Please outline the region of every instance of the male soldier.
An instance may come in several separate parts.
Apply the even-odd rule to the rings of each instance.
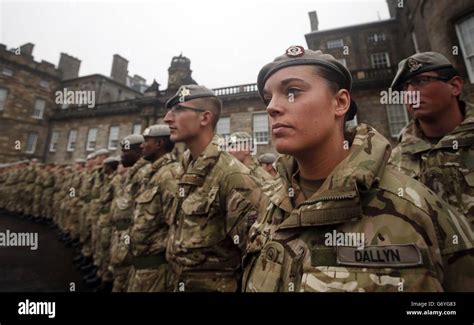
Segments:
[[[56,224],[66,235],[64,239],[66,246],[70,246],[72,239],[70,231],[67,226],[67,222],[70,217],[69,213],[71,194],[71,185],[73,178],[73,173],[74,171],[72,166],[66,166],[61,172],[57,173],[55,184],[55,192],[53,197],[54,207],[54,214],[53,216],[57,222]]]
[[[74,169],[69,177],[70,181],[66,186],[67,197],[63,204],[63,213],[62,217],[65,229],[69,233],[71,238],[71,242],[75,247],[79,247],[79,219],[80,203],[79,190],[81,186],[82,174],[86,163],[86,159],[76,159],[75,162]]]
[[[103,178],[103,168],[102,164],[109,154],[108,150],[104,149],[99,149],[93,153],[93,158],[90,164],[91,170],[86,173],[84,181],[84,186],[81,186],[81,196],[84,195],[84,200],[80,216],[82,224],[80,239],[81,237],[82,248],[81,252],[85,259],[81,264],[80,271],[86,274],[96,270],[92,262],[93,249],[92,242],[92,225],[97,216],[93,214],[98,212],[93,210],[93,208],[97,208],[97,201],[100,191],[100,185]]]
[[[142,146],[144,159],[151,162],[150,173],[146,176],[149,180],[145,186],[145,189],[135,201],[134,215],[130,230],[130,245],[132,256],[132,267],[129,273],[127,292],[154,292],[165,291],[168,266],[166,262],[165,250],[167,244],[169,215],[174,197],[177,191],[177,177],[180,167],[173,152],[174,144],[170,139],[170,130],[168,125],[152,125],[143,132],[144,142]]]
[[[33,219],[36,222],[40,220],[41,216],[41,211],[42,203],[41,203],[43,188],[43,184],[47,174],[45,170],[46,166],[44,164],[40,163],[38,164],[37,165],[37,173],[35,181],[35,185],[33,195],[33,207],[32,211]]]
[[[399,144],[392,153],[390,163],[400,171],[424,183],[444,200],[460,210],[467,218],[472,228],[474,224],[474,108],[473,104],[467,104],[459,99],[464,83],[458,72],[444,55],[434,52],[416,53],[399,63],[398,71],[392,83],[392,88],[412,92],[419,92],[419,103],[408,104],[408,111],[414,118],[402,132]]]
[[[19,163],[17,183],[13,190],[10,194],[14,200],[13,211],[15,213],[19,216],[23,214],[25,203],[23,199],[24,190],[26,186],[26,177],[28,173],[27,167],[28,165],[28,161],[23,161]]]
[[[22,163],[20,162],[13,166],[10,172],[6,182],[7,187],[8,191],[6,193],[7,197],[7,201],[6,208],[11,214],[17,214],[18,193],[22,185]]]
[[[112,290],[112,278],[108,270],[108,259],[109,255],[111,223],[110,210],[115,193],[119,190],[121,181],[121,175],[117,173],[118,166],[120,162],[120,157],[109,157],[103,161],[104,171],[105,177],[102,184],[102,189],[99,197],[100,207],[99,215],[96,221],[96,235],[94,251],[94,264],[97,268],[97,273],[95,272],[86,277],[86,282],[92,285],[102,284],[100,290],[107,291],[108,292]]]
[[[251,153],[254,145],[252,136],[246,132],[235,132],[230,135],[228,145],[230,154],[246,166],[250,171],[250,173],[255,179],[260,186],[262,186],[273,179],[270,174],[266,172],[263,168],[261,168],[257,160],[253,157]]]
[[[101,206],[100,199],[100,195],[105,176],[103,162],[109,155],[109,151],[106,149],[100,149],[94,152],[95,158],[95,166],[92,172],[89,180],[91,184],[90,195],[90,201],[83,212],[85,215],[85,228],[84,241],[82,251],[84,256],[93,256],[96,252],[94,251],[98,228],[97,227],[96,222],[99,216]],[[91,275],[91,273],[95,273],[98,269],[91,263],[82,267],[81,270],[85,275]],[[93,283],[87,283],[92,286],[99,283],[95,282]]]
[[[276,159],[275,155],[270,153],[266,153],[261,155],[260,155],[258,159],[259,162],[261,167],[273,177],[277,177],[277,172],[273,166],[274,163]]]
[[[53,195],[56,191],[55,190],[55,182],[61,183],[62,166],[57,166],[53,163],[46,164],[46,172],[44,176],[43,188],[41,202],[41,213],[43,218],[43,222],[52,223],[53,211],[52,212],[53,205]],[[55,213],[58,211],[56,209]]]
[[[85,169],[81,173],[81,178],[79,192],[79,197],[78,208],[77,213],[79,237],[80,241],[80,246],[83,245],[86,237],[86,222],[85,218],[86,214],[84,211],[87,211],[88,206],[91,197],[90,193],[92,188],[92,172],[95,166],[95,155],[96,154],[92,153],[87,156],[86,161],[86,165]],[[87,257],[83,255],[82,248],[81,248],[79,254],[74,258],[74,262],[78,268],[79,268],[90,263],[91,261],[90,250],[87,251],[88,255]]]
[[[32,159],[27,169],[27,174],[25,178],[25,182],[24,193],[22,196],[24,201],[24,208],[23,213],[25,217],[29,217],[31,214],[33,202],[34,182],[35,184],[36,174],[36,167],[37,159]]]
[[[177,198],[174,202],[166,256],[170,266],[170,290],[179,291],[222,291],[233,292],[238,291],[240,286],[242,253],[246,243],[249,226],[255,221],[260,205],[265,205],[265,198],[261,190],[250,175],[248,168],[237,162],[228,152],[220,150],[218,140],[213,134],[221,112],[221,103],[212,91],[202,86],[194,85],[181,86],[176,95],[168,100],[166,106],[169,110],[163,120],[170,126],[170,137],[173,142],[184,142],[188,149],[181,160],[182,170],[179,177]]]
[[[131,255],[129,251],[130,238],[129,233],[129,229],[133,216],[134,201],[144,186],[145,179],[149,172],[150,162],[142,158],[142,150],[141,146],[144,141],[143,135],[133,134],[124,138],[120,143],[122,152],[121,159],[122,165],[127,168],[123,181],[122,189],[114,199],[112,214],[113,225],[110,249],[110,264],[109,268],[112,272],[114,277],[113,292],[121,292],[126,290],[126,284],[131,265]]]

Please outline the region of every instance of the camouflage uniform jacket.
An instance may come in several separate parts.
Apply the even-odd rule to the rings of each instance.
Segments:
[[[254,157],[251,157],[252,161],[251,165],[247,165],[250,171],[251,176],[255,178],[257,183],[261,186],[263,186],[269,182],[271,182],[275,179],[261,167],[258,162]]]
[[[113,219],[115,223],[121,223],[125,220],[126,224],[121,227],[122,223],[118,228],[127,228],[132,218],[134,203],[134,201],[140,192],[144,185],[144,181],[149,169],[150,163],[142,158],[140,159],[132,166],[127,170],[122,181],[123,183],[123,189],[115,196],[114,200]]]
[[[243,287],[246,291],[314,291],[318,292],[337,291],[443,291],[443,286],[447,290],[474,290],[474,264],[471,256],[473,235],[464,217],[420,183],[386,166],[390,153],[390,145],[386,139],[369,126],[361,124],[356,129],[356,134],[348,156],[328,176],[318,191],[309,198],[294,205],[291,195],[297,199],[299,191],[291,180],[291,176],[297,168],[297,164],[293,158],[287,156],[279,161],[283,186],[276,189],[264,214],[259,218],[250,231]],[[363,245],[354,245],[354,235],[363,239]],[[339,242],[341,235],[352,235],[351,239]]]
[[[418,180],[430,188],[444,200],[458,209],[466,216],[472,227],[474,226],[474,105],[466,105],[465,118],[461,124],[435,144],[428,142],[414,120],[402,131],[400,144],[393,150],[389,163],[398,170]]]
[[[131,251],[134,257],[150,256],[162,253],[164,262],[164,252],[166,248],[168,232],[169,214],[171,210],[172,203],[177,192],[177,177],[180,167],[175,157],[172,153],[168,153],[157,159],[150,167],[150,181],[146,184],[146,188],[136,199],[136,204],[134,210],[134,218],[130,229]]]
[[[184,290],[207,291],[234,291],[238,290],[241,274],[241,258],[245,247],[250,224],[255,221],[260,206],[266,205],[264,196],[245,166],[227,152],[219,150],[219,138],[215,136],[202,154],[192,162],[189,150],[185,152],[182,161],[182,173],[179,177],[177,198],[174,202],[169,239],[166,254],[174,275],[181,279],[201,276],[208,283],[200,283],[193,288],[188,286]]]

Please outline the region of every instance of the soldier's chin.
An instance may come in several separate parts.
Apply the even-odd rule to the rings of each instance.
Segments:
[[[293,153],[294,145],[290,142],[292,141],[287,139],[281,138],[277,138],[279,139],[273,139],[273,143],[278,153],[282,154],[286,154],[291,155],[292,151]]]
[[[179,142],[181,141],[180,137],[176,134],[171,133],[170,136],[170,140],[173,142]]]

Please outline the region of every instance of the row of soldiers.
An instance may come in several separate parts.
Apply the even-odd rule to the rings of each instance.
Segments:
[[[35,160],[26,160],[0,169],[0,208],[16,214],[34,222],[46,224],[53,229],[59,228],[59,239],[69,246],[76,247],[78,254],[74,260],[75,265],[84,275],[85,283],[99,291],[135,291],[164,290],[164,279],[148,279],[146,267],[154,264],[155,257],[147,257],[157,248],[145,248],[153,238],[163,242],[168,234],[162,220],[150,228],[149,222],[139,219],[143,212],[134,211],[136,199],[149,187],[154,187],[160,178],[168,188],[165,178],[175,179],[177,170],[176,157],[172,152],[174,145],[169,139],[169,127],[165,125],[155,125],[146,129],[143,135],[129,135],[121,141],[122,157],[109,157],[109,150],[100,149],[88,155],[86,159],[76,159],[74,166],[51,163],[44,164]],[[251,135],[246,132],[236,132],[228,138],[219,137],[220,150],[227,150],[238,160],[247,166],[261,187],[268,181],[274,179],[277,173],[273,167],[276,157],[271,153],[259,155],[258,161],[252,154],[254,148]],[[164,145],[153,145],[155,140]],[[165,201],[171,202],[172,197],[168,196]],[[169,191],[176,187],[170,183]],[[152,233],[159,230],[162,235]],[[164,262],[164,257],[157,261]]]
[[[142,136],[131,135],[121,140],[123,171],[117,161],[100,151],[88,158],[84,170],[77,173],[79,196],[59,195],[60,209],[56,212],[59,225],[82,250],[75,260],[93,286],[100,278],[104,287],[113,287],[113,291],[233,292],[304,291],[326,292],[331,291],[474,291],[474,235],[472,231],[474,205],[473,154],[474,108],[459,99],[463,83],[457,72],[447,59],[437,52],[418,53],[400,62],[391,88],[420,92],[420,102],[407,105],[414,119],[402,133],[400,145],[392,151],[389,141],[372,127],[363,123],[349,129],[345,125],[356,116],[357,106],[350,96],[352,77],[346,67],[330,55],[294,45],[260,70],[257,82],[258,91],[267,108],[275,147],[281,155],[276,162],[277,175],[268,176],[247,153],[240,153],[233,144],[245,142],[248,136],[243,133],[232,134],[228,148],[214,133],[222,109],[221,102],[210,89],[197,85],[183,85],[166,103],[165,124],[147,127]],[[179,160],[173,153],[174,143],[184,143],[187,149]],[[15,202],[8,209],[17,209]]]

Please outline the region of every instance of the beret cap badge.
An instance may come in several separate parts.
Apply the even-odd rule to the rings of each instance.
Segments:
[[[290,46],[286,51],[286,55],[290,57],[298,57],[303,56],[305,52],[303,47],[301,46]]]
[[[410,72],[416,71],[422,67],[422,64],[420,63],[416,60],[412,58],[410,58],[407,60],[407,64],[409,68]]]
[[[179,91],[179,96],[182,97],[189,96],[190,94],[190,90],[184,86],[182,86]]]

